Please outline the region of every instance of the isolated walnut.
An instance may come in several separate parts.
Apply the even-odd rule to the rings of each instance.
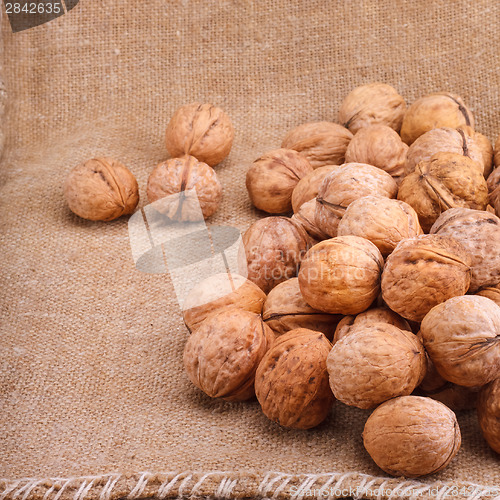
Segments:
[[[310,249],[302,261],[298,277],[301,293],[308,304],[316,309],[333,314],[357,314],[368,308],[377,297],[380,289],[380,276],[383,265],[383,258],[376,246],[366,239],[356,236],[343,236],[322,241]]]
[[[183,304],[183,316],[185,324],[190,331],[194,331],[204,320],[210,314],[214,312],[230,306],[234,306],[244,310],[260,314],[266,297],[265,293],[255,284],[239,274],[220,273],[206,279],[197,284],[188,294]]]
[[[500,217],[500,167],[496,167],[491,173],[488,177],[487,181],[488,193],[488,198],[489,202],[493,207],[495,211],[496,215]]]
[[[457,454],[461,444],[461,433],[455,414],[445,405],[429,398],[416,396],[401,396],[388,401],[376,408],[366,421],[363,433],[363,440],[365,448],[375,462],[383,471],[394,476],[417,477],[435,473],[446,467]]]
[[[452,297],[465,294],[469,287],[471,272],[471,256],[461,244],[450,236],[432,235],[422,235],[402,240],[388,257],[385,264],[381,279],[382,297],[388,306],[406,319],[419,322],[435,306]]]
[[[320,167],[314,170],[301,179],[299,181],[293,191],[292,196],[292,207],[294,213],[298,212],[301,206],[308,201],[315,199],[318,193],[319,188],[326,176],[338,167],[334,165],[325,165],[327,166]]]
[[[366,238],[376,245],[384,257],[390,254],[401,240],[410,237],[416,236],[422,233],[417,214],[411,206],[402,201],[380,196],[364,196],[352,202],[348,207],[339,223],[337,232],[338,236],[354,235]]]
[[[331,389],[337,399],[348,405],[364,409],[373,408],[393,397],[411,394],[426,373],[426,355],[420,340],[412,333],[398,328],[388,323],[375,322],[352,327],[350,332],[335,343],[327,358],[327,367]]]
[[[500,378],[499,378],[482,388],[480,393],[477,407],[478,419],[481,430],[484,437],[492,449],[500,454]]]
[[[300,208],[291,218],[301,225],[313,239],[317,242],[330,238],[330,236],[317,227],[315,218],[316,208],[316,199],[312,199],[302,204]]]
[[[230,152],[234,136],[234,129],[230,119],[223,110],[210,104],[194,103],[180,107],[176,110],[169,123],[166,130],[166,147],[172,157],[182,156],[188,154],[213,167],[226,158]]]
[[[318,228],[331,237],[337,236],[338,225],[350,203],[364,196],[373,195],[385,196],[393,199],[397,193],[397,183],[389,174],[378,168],[371,165],[355,163],[346,163],[325,177],[320,187],[316,200],[316,206],[315,221]]]
[[[132,173],[122,163],[110,158],[95,158],[87,161],[75,167],[66,178],[64,186],[64,195],[70,210],[80,217],[90,220],[99,221],[111,221],[121,216],[133,213],[139,201],[138,183]]]
[[[432,129],[444,127],[455,128],[466,126],[474,127],[474,119],[470,111],[466,106],[461,98],[455,94],[444,92],[439,92],[423,97],[414,102],[407,110],[404,117],[401,128],[401,139],[410,146],[418,137]]]
[[[332,345],[322,333],[303,328],[299,328],[288,332],[277,338],[270,350],[266,353],[258,367],[255,379],[255,393],[264,413],[269,419],[285,427],[301,429],[307,429],[317,426],[326,418],[334,401],[328,382],[328,374],[326,368],[326,359]]]
[[[333,344],[345,336],[358,327],[367,327],[375,323],[386,323],[395,326],[401,330],[405,330],[411,332],[411,327],[407,321],[395,312],[385,307],[374,307],[358,314],[355,316],[349,315],[344,317],[338,322],[333,339]]]
[[[416,165],[425,160],[430,160],[433,155],[439,152],[446,152],[459,154],[477,162],[477,167],[482,174],[485,171],[483,161],[481,148],[476,141],[474,133],[469,127],[455,129],[444,127],[430,130],[422,135],[412,143],[408,150],[404,171],[404,175],[408,175],[415,171]]]
[[[257,159],[248,170],[246,176],[246,186],[253,205],[259,209],[272,214],[279,214],[288,212],[292,210],[292,192],[302,178],[313,172],[311,165],[302,155],[291,149],[278,149],[269,152]]]
[[[183,357],[185,370],[192,383],[212,398],[220,398],[230,401],[241,401],[251,398],[255,394],[254,387],[255,373],[260,362],[274,340],[274,335],[271,329],[264,324],[260,315],[232,307],[221,310],[208,316],[199,327],[189,337],[186,343]]]
[[[498,305],[500,306],[500,283],[494,286],[490,286],[481,288],[480,290],[476,292],[476,295],[486,297],[493,301]]]
[[[486,211],[474,210],[466,208],[453,208],[442,213],[431,228],[430,233],[453,237],[462,244],[471,256],[471,280],[468,292],[473,293],[481,288],[500,283],[500,218]]]
[[[439,374],[448,381],[467,387],[480,386],[500,377],[500,307],[488,298],[476,295],[465,295],[451,298],[433,308],[424,318],[421,324],[420,335],[425,347]]]
[[[316,123],[309,123],[301,125],[289,132],[282,142],[281,147],[295,150],[302,154],[310,163],[314,169],[327,165],[339,165],[344,163],[345,153],[348,145],[353,136],[351,132],[340,125],[329,122],[318,122]]]
[[[488,203],[488,191],[485,179],[477,167],[477,163],[467,157],[454,153],[446,153],[440,152],[432,156],[430,160],[419,162],[414,172],[405,177],[399,187],[398,198],[412,206],[418,214],[420,223],[424,232],[428,232],[441,213],[450,208],[461,207],[484,210]]]
[[[490,140],[485,136],[479,132],[475,132],[474,137],[474,141],[479,147],[481,151],[482,160],[484,169],[483,172],[486,179],[491,172],[493,168],[493,161],[494,153],[493,146]]]
[[[173,158],[161,163],[155,167],[148,178],[147,189],[148,198],[158,211],[175,221],[196,221],[211,216],[217,209],[222,198],[222,189],[214,170],[206,164],[198,161],[194,156],[186,156],[179,158]]]
[[[360,128],[376,124],[386,125],[399,132],[406,109],[406,104],[404,100],[392,86],[382,83],[378,82],[360,86],[349,93],[344,99],[340,107],[339,114],[339,122],[341,123],[353,133],[357,133]]]
[[[355,135],[349,144],[346,152],[345,159],[346,163],[360,163],[369,164],[380,168],[396,178],[400,177],[403,173],[408,147],[401,139],[398,133],[392,128],[386,125],[371,125],[361,128]]]
[[[282,335],[288,331],[300,328],[305,328],[324,333],[327,338],[331,340],[337,324],[341,317],[340,315],[328,314],[313,308],[306,303],[300,291],[298,278],[293,278],[281,283],[271,290],[264,303],[262,314],[264,322],[278,335]]]
[[[241,258],[241,265],[246,268],[246,274],[248,279],[258,285],[266,294],[276,285],[297,275],[300,262],[313,242],[303,227],[292,219],[284,217],[268,217],[254,222],[243,236],[244,254]]]

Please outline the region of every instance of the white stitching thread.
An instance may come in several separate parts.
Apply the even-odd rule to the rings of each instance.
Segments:
[[[178,494],[178,498],[182,498],[183,492],[184,489],[188,482],[191,480],[192,476],[190,473],[181,483],[179,486]]]
[[[135,487],[129,494],[126,498],[131,499],[137,498],[141,495],[146,487],[151,476],[151,473],[147,472],[144,472],[141,476],[138,482]]]
[[[168,479],[166,480],[158,490],[158,497],[161,499],[165,498],[168,494],[169,492],[177,481],[183,474],[184,473],[178,473],[172,480],[168,481]]]

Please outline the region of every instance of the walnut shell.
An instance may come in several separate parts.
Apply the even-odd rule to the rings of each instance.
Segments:
[[[193,103],[181,107],[176,110],[169,123],[166,130],[166,147],[172,157],[182,156],[188,154],[213,167],[226,158],[230,152],[234,137],[234,129],[230,119],[223,110],[210,104]]]
[[[345,97],[340,107],[339,114],[339,121],[354,134],[363,127],[376,124],[380,124],[388,126],[399,132],[406,109],[406,104],[404,100],[392,86],[382,83],[377,82],[357,87]]]
[[[271,290],[264,303],[262,314],[264,322],[278,335],[282,335],[287,332],[299,328],[305,328],[311,330],[322,332],[331,341],[336,325],[341,318],[341,315],[328,314],[313,308],[307,304],[302,296],[297,278],[292,278],[282,283],[281,283]]]
[[[325,165],[327,166],[320,167],[314,170],[301,179],[300,179],[292,193],[292,207],[294,213],[298,212],[301,206],[308,201],[315,199],[318,193],[319,188],[326,176],[339,166],[333,165]]]
[[[246,267],[246,274],[248,279],[258,285],[266,294],[279,283],[296,276],[301,260],[312,244],[312,240],[303,227],[293,220],[285,217],[267,217],[253,223],[243,236],[244,255],[241,259]]]
[[[451,237],[438,235],[421,235],[401,241],[387,259],[382,274],[381,281],[382,295],[383,299],[390,308],[408,320],[421,321],[428,312],[435,306],[452,297],[465,294],[469,286],[471,273],[471,257],[461,244]]]
[[[457,454],[461,444],[461,433],[455,414],[445,405],[429,398],[414,396],[400,396],[384,403],[374,410],[366,422],[363,433],[363,440],[365,448],[377,465],[388,474],[413,478],[435,473],[446,467]]]
[[[404,201],[413,207],[417,213],[423,230],[427,233],[441,213],[450,208],[461,207],[484,210],[488,202],[488,191],[485,179],[477,167],[477,163],[467,157],[454,153],[446,153],[440,152],[432,156],[430,160],[419,162],[414,172],[405,177],[399,187],[398,199]]]
[[[188,294],[183,304],[183,318],[186,325],[190,331],[194,331],[206,318],[210,314],[214,312],[230,306],[234,306],[257,314],[261,314],[266,295],[257,285],[240,275],[236,274],[221,273],[207,278],[196,285]]]
[[[355,163],[346,163],[325,177],[318,192],[315,217],[316,226],[325,233],[332,237],[337,236],[338,225],[350,203],[364,196],[373,195],[385,196],[393,199],[397,193],[397,183],[389,174],[378,168],[370,165]]]
[[[352,202],[348,207],[339,223],[337,232],[338,236],[354,235],[366,238],[376,245],[384,257],[390,254],[401,240],[422,234],[422,230],[419,223],[417,214],[411,206],[404,202],[381,196],[364,196]]]
[[[246,186],[251,200],[254,206],[261,210],[274,214],[286,213],[292,210],[292,193],[300,180],[313,171],[312,167],[304,157],[292,149],[278,149],[269,152],[257,159],[247,171],[246,180]]]
[[[260,315],[232,307],[228,307],[210,315],[188,339],[185,346],[183,359],[186,372],[192,383],[212,398],[221,398],[228,401],[241,401],[251,398],[255,394],[254,387],[255,373],[260,362],[274,340],[274,335],[271,329],[264,324]]]
[[[172,220],[179,221],[196,221],[211,216],[217,209],[222,198],[222,189],[214,170],[206,164],[198,161],[194,156],[185,156],[180,158],[173,158],[161,163],[154,168],[149,177],[147,185],[147,193],[149,201],[155,204],[155,208]]]
[[[496,215],[500,217],[500,167],[496,167],[491,173],[488,177],[487,181],[487,185],[489,194],[488,196],[489,202],[495,210]]]
[[[453,383],[466,387],[481,386],[500,376],[500,307],[488,298],[475,295],[465,295],[451,298],[435,307],[426,315],[421,324],[420,335],[425,347],[439,374],[445,379]]]
[[[483,435],[489,445],[495,452],[500,453],[500,378],[481,388],[477,408],[479,424]]]
[[[484,168],[483,173],[484,177],[487,178],[491,172],[493,168],[493,161],[494,153],[493,146],[490,140],[485,136],[479,132],[475,132],[474,137],[475,142],[481,150],[482,163]]]
[[[494,150],[494,165],[496,168],[500,167],[500,135],[499,135],[495,143]]]
[[[473,293],[481,288],[500,283],[500,218],[486,211],[474,210],[466,208],[453,208],[442,213],[431,228],[430,233],[453,237],[462,244],[471,256],[471,280],[468,292]]]
[[[396,178],[403,175],[408,147],[401,139],[397,132],[389,126],[383,125],[370,125],[360,129],[355,135],[349,144],[346,152],[345,159],[346,163],[360,163],[369,164],[380,168]]]
[[[330,238],[330,236],[317,227],[315,218],[316,208],[316,199],[312,199],[302,204],[299,210],[292,216],[292,220],[293,220],[300,224],[307,232],[311,237],[311,238],[317,242]]]
[[[424,160],[429,161],[434,154],[440,152],[446,152],[459,154],[477,162],[477,168],[484,174],[484,167],[481,148],[476,141],[474,133],[471,129],[467,127],[455,129],[444,127],[430,130],[422,135],[412,143],[408,150],[404,171],[404,175],[408,175],[415,171],[417,164]]]
[[[356,236],[342,236],[320,242],[310,249],[302,261],[299,273],[299,282],[301,293],[308,304],[316,309],[333,314],[357,314],[368,308],[377,297],[380,289],[380,275],[383,265],[383,258],[376,246],[366,239]]]
[[[352,327],[348,334],[335,343],[327,358],[327,368],[329,375],[330,386],[335,398],[348,405],[364,409],[373,408],[393,397],[411,394],[422,379],[426,370],[426,355],[420,340],[411,332],[402,330],[391,324],[377,322]]]
[[[470,111],[466,106],[461,98],[455,94],[444,92],[440,92],[423,97],[414,102],[407,110],[404,117],[401,128],[401,139],[410,146],[418,137],[432,129],[444,127],[455,128],[466,126],[474,127],[474,119]]]
[[[337,325],[333,339],[333,344],[345,336],[350,333],[350,331],[360,326],[364,326],[368,327],[374,323],[386,323],[395,326],[401,330],[412,331],[408,322],[395,312],[385,307],[374,307],[358,314],[355,316],[349,315],[342,318]]]
[[[319,122],[317,123],[309,123],[301,125],[289,132],[283,141],[281,147],[295,150],[302,154],[310,163],[314,169],[327,165],[339,165],[344,163],[345,153],[348,145],[353,136],[350,131],[338,124],[327,122]]]
[[[493,301],[499,306],[500,306],[500,284],[498,284],[494,286],[484,287],[480,289],[480,290],[476,292],[476,295],[486,297]]]
[[[87,161],[75,167],[66,178],[64,186],[64,196],[71,211],[82,218],[95,221],[111,221],[121,216],[133,213],[139,201],[138,183],[132,173],[122,163],[110,158],[95,158]]]
[[[326,359],[332,345],[322,333],[301,328],[288,332],[277,338],[272,347],[263,358],[257,370],[255,381],[255,393],[264,413],[269,419],[285,427],[301,429],[307,429],[317,426],[327,417],[334,400],[328,382],[328,374],[326,368]]]

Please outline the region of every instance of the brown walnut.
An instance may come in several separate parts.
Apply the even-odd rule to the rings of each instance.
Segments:
[[[377,82],[360,86],[351,91],[344,99],[340,107],[339,114],[339,121],[354,134],[363,127],[376,124],[386,125],[399,132],[406,109],[406,104],[404,100],[392,86],[382,83]]]
[[[496,167],[491,173],[488,177],[487,181],[488,193],[488,198],[489,202],[493,207],[495,211],[496,215],[500,217],[500,167]]]
[[[272,214],[279,214],[288,212],[292,210],[292,193],[300,180],[314,171],[305,157],[291,149],[278,149],[269,152],[257,159],[248,170],[246,176],[246,186],[253,205],[259,209]]]
[[[230,119],[223,110],[210,104],[194,103],[180,107],[176,110],[169,123],[166,130],[166,147],[172,157],[182,156],[186,154],[193,156],[201,162],[213,167],[226,158],[230,152],[234,137],[234,130]]]
[[[500,454],[500,378],[499,378],[482,388],[479,397],[477,409],[479,424],[483,435],[489,445],[495,452]]]
[[[326,239],[330,238],[330,236],[317,227],[315,216],[316,210],[316,199],[312,199],[302,204],[300,208],[291,218],[300,224],[304,228],[314,241],[318,242]]]
[[[391,324],[374,322],[369,324],[354,326],[348,334],[335,343],[327,358],[327,367],[329,374],[330,386],[335,398],[348,405],[364,409],[373,408],[393,397],[411,394],[423,378],[426,370],[426,358],[424,348],[420,341],[412,332],[404,331]]]
[[[442,213],[431,228],[430,233],[453,237],[462,244],[471,256],[471,280],[468,292],[473,293],[483,287],[492,286],[500,283],[500,218],[485,211],[462,208],[453,208]]]
[[[241,275],[235,274],[221,273],[207,278],[196,285],[188,294],[183,304],[183,316],[185,324],[190,331],[194,331],[206,318],[206,317],[214,312],[230,306],[234,306],[260,315],[266,297],[265,293],[256,285]]]
[[[271,290],[264,303],[262,314],[264,322],[278,335],[282,335],[287,332],[299,328],[305,328],[312,330],[322,332],[331,341],[336,325],[341,318],[340,315],[329,314],[315,309],[308,305],[302,296],[297,278],[292,278],[282,283],[281,283]]]
[[[412,206],[418,214],[423,231],[427,233],[441,213],[450,208],[461,207],[484,210],[488,202],[488,191],[485,179],[474,161],[467,157],[454,153],[444,153],[440,152],[432,156],[430,160],[424,160],[417,165],[414,172],[405,177],[399,187],[398,198]]]
[[[288,332],[277,338],[270,350],[266,353],[258,367],[255,379],[255,393],[264,413],[269,419],[285,427],[301,429],[307,429],[317,426],[326,418],[334,401],[328,382],[328,374],[326,368],[326,359],[332,345],[321,332],[300,328]]]
[[[402,240],[388,257],[385,264],[381,279],[382,297],[388,306],[406,319],[419,322],[435,306],[452,297],[465,294],[469,287],[471,272],[471,257],[464,247],[454,239],[448,236],[442,236],[434,235],[422,235]]]
[[[70,210],[80,217],[90,220],[99,221],[111,221],[121,216],[133,213],[139,201],[138,183],[132,173],[122,163],[110,158],[95,158],[87,161],[75,167],[66,178],[64,186],[64,195]]]
[[[401,396],[385,402],[373,411],[366,422],[363,433],[363,440],[365,448],[377,465],[386,472],[394,476],[417,477],[435,473],[446,467],[457,454],[461,444],[461,433],[455,414],[445,405],[429,398],[416,396]]]
[[[293,212],[296,213],[304,203],[316,198],[320,186],[326,176],[338,167],[334,165],[325,165],[327,166],[320,167],[314,170],[301,179],[299,181],[293,191],[292,196],[292,204]]]
[[[367,309],[377,297],[380,289],[380,276],[383,265],[383,258],[376,246],[366,239],[356,236],[343,236],[322,241],[310,249],[302,261],[299,273],[299,282],[301,293],[308,304],[316,309],[333,314],[357,314]]]
[[[455,94],[444,92],[436,93],[420,98],[411,105],[406,112],[401,127],[401,137],[403,141],[410,145],[419,137],[430,130],[443,127],[456,128],[467,126],[474,127],[474,119],[470,111],[466,106],[461,98]]]
[[[475,132],[474,136],[474,140],[480,149],[481,151],[482,161],[484,169],[483,173],[486,179],[491,172],[493,168],[493,161],[494,153],[493,146],[490,140],[485,136],[479,132]]]
[[[179,221],[196,221],[211,216],[217,209],[222,198],[222,189],[214,170],[206,164],[198,161],[194,156],[185,156],[180,158],[173,158],[161,163],[154,168],[149,177],[147,187],[147,193],[149,201],[155,204],[155,208],[172,220]]]
[[[481,288],[476,294],[477,295],[481,296],[486,297],[493,301],[499,306],[500,306],[500,283],[494,286],[490,286]]]
[[[494,165],[496,168],[500,167],[500,135],[499,135],[495,143],[494,150]]]
[[[324,178],[317,195],[315,218],[316,226],[331,237],[336,237],[339,223],[350,203],[364,196],[373,195],[385,196],[393,199],[397,193],[397,183],[389,174],[378,168],[371,165],[354,163],[347,163],[332,172]]]
[[[186,372],[192,383],[212,398],[220,398],[230,401],[241,401],[251,398],[255,394],[254,387],[255,373],[260,362],[274,340],[274,335],[271,329],[264,324],[260,315],[233,307],[229,307],[209,315],[194,333],[189,336],[185,346],[183,359]]]
[[[500,307],[488,298],[476,295],[466,295],[451,298],[433,308],[424,318],[421,324],[420,335],[425,347],[439,374],[445,379],[453,383],[467,387],[481,386],[500,376]]]

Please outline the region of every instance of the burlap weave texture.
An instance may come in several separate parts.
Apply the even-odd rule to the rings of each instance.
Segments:
[[[108,223],[86,222],[71,214],[63,202],[62,185],[69,168],[88,158],[106,154],[120,159],[138,177],[142,207],[147,203],[145,188],[148,175],[157,162],[167,157],[163,135],[170,116],[179,105],[195,101],[209,101],[225,109],[235,124],[236,136],[231,156],[217,168],[225,199],[211,222],[246,229],[260,214],[251,208],[244,184],[245,168],[262,153],[278,146],[287,130],[305,121],[335,120],[341,99],[356,85],[379,80],[394,85],[409,102],[432,91],[446,90],[462,95],[476,116],[477,130],[494,140],[500,131],[500,3],[492,1],[338,1],[190,1],[82,0],[71,12],[47,24],[14,35],[3,18],[3,74],[8,96],[7,116],[1,125],[7,136],[0,172],[1,311],[0,364],[0,478],[0,498],[94,499],[192,496],[298,498],[322,487],[333,496],[353,495],[351,488],[362,486],[361,495],[387,497],[398,484],[427,498],[457,490],[459,497],[488,497],[500,483],[500,459],[480,437],[474,411],[458,414],[463,436],[462,450],[449,467],[438,475],[417,481],[390,479],[366,456],[360,436],[368,412],[337,405],[326,422],[312,431],[285,430],[265,419],[256,401],[236,404],[210,400],[190,384],[182,368],[182,352],[187,335],[169,276],[144,274],[134,268],[125,218]]]

